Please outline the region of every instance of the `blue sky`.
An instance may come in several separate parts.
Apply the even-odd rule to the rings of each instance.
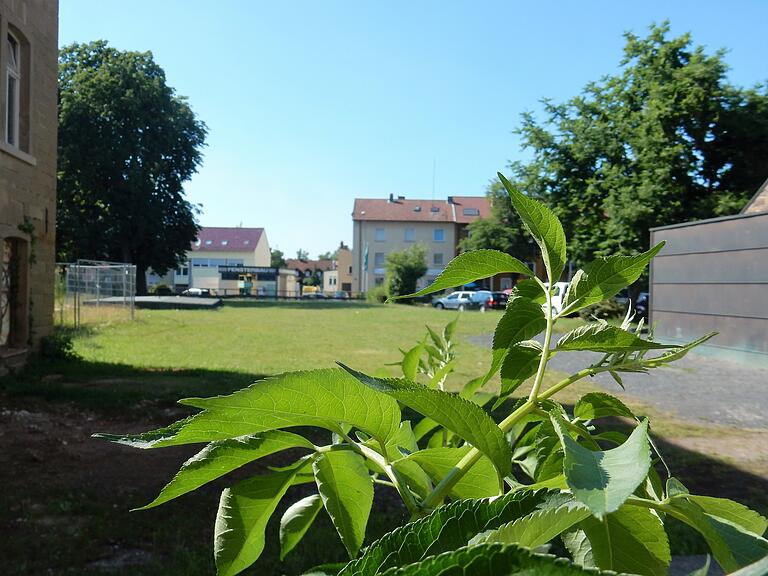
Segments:
[[[709,52],[726,47],[731,81],[744,87],[768,80],[765,52],[765,25],[768,20],[768,1],[583,2],[359,1],[141,0],[60,0],[60,45],[104,38],[119,49],[151,50],[177,92],[185,96],[209,129],[204,165],[186,187],[190,200],[203,205],[201,224],[213,226],[265,226],[270,243],[292,257],[300,247],[314,256],[352,239],[351,209],[354,197],[386,197],[389,193],[414,198],[431,198],[435,163],[435,197],[484,194],[488,181],[511,161],[526,157],[512,132],[522,111],[538,111],[541,97],[561,101],[576,95],[586,83],[618,69],[625,30],[643,34],[651,23],[670,19],[674,35],[689,31]]]

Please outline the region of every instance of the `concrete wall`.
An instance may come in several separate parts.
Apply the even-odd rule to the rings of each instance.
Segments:
[[[0,0],[0,72],[3,80],[0,84],[0,199],[0,239],[12,237],[22,244],[26,253],[21,270],[24,276],[19,283],[23,292],[18,299],[25,325],[15,327],[24,332],[15,345],[35,345],[52,330],[54,294],[56,171],[57,106],[58,4],[57,0]],[[21,114],[19,146],[12,146],[6,142],[6,90],[7,34],[11,29],[22,42]]]
[[[692,340],[714,330],[720,332],[702,351],[719,357],[768,367],[768,221],[768,211],[653,229],[651,233],[651,244],[666,240],[667,245],[651,264],[651,322],[656,324],[655,335],[660,340]]]

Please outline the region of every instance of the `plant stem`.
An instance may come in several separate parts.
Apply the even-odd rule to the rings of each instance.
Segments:
[[[543,379],[550,352],[550,347],[553,325],[551,291],[551,286],[545,288],[546,304],[545,316],[546,320],[546,328],[542,352],[539,364],[533,386],[529,395],[528,402],[532,404],[536,402]]]
[[[372,449],[364,444],[360,444],[354,443],[361,454],[375,463],[382,469],[390,480],[392,485],[398,492],[410,514],[414,516],[418,515],[420,509],[413,495],[396,470],[390,463],[387,457]],[[384,445],[381,450],[385,450]]]

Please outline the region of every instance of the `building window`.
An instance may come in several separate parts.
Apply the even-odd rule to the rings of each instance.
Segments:
[[[189,270],[187,266],[184,266],[177,269],[176,274],[179,276],[187,276]]]
[[[351,274],[352,274],[353,270],[352,266],[350,265],[348,269],[348,273]]]
[[[437,228],[433,230],[433,240],[436,242],[444,242],[445,240],[444,229],[440,228]]]
[[[481,211],[477,208],[464,208],[463,211],[463,215],[466,216],[479,216]]]
[[[228,244],[228,240],[222,240],[221,243],[222,246],[227,246]]]
[[[378,242],[383,242],[386,240],[385,233],[385,229],[383,228],[376,228],[375,231],[375,241]]]
[[[21,55],[20,44],[17,38],[9,32],[7,36],[6,49],[6,131],[5,139],[7,143],[15,147],[19,148],[20,102],[21,70]]]
[[[374,281],[375,285],[375,286],[379,286],[383,285],[384,279],[384,278],[380,276],[376,276]]]
[[[433,265],[436,266],[443,266],[444,262],[443,255],[443,253],[434,253],[433,256]]]
[[[404,239],[407,242],[411,242],[415,241],[415,229],[413,228],[405,228]]]
[[[206,246],[209,246],[213,244],[213,241],[211,240],[205,240],[205,242],[204,242]]]
[[[374,266],[377,268],[383,267],[385,262],[385,253],[381,252],[376,252],[374,256]]]

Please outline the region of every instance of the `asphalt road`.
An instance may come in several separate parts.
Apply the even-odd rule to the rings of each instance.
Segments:
[[[716,424],[753,429],[768,429],[768,369],[756,368],[711,358],[692,352],[670,366],[655,369],[646,374],[625,373],[621,375],[627,394],[663,411],[670,412],[682,419],[701,424]],[[599,360],[602,354],[589,352],[568,352],[555,355],[549,364],[553,369],[567,373],[576,372]],[[607,392],[622,393],[621,389],[608,373],[594,376],[593,381]],[[475,344],[491,348],[492,334],[470,338]]]

